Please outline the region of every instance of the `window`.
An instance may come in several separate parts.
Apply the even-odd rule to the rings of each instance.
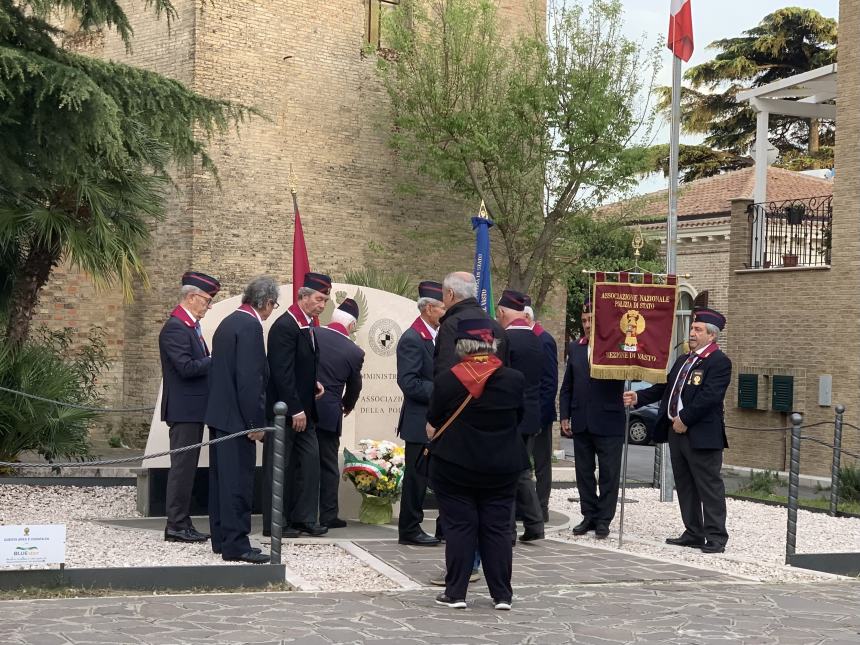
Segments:
[[[383,47],[381,35],[381,28],[383,16],[388,12],[393,10],[400,4],[400,0],[366,0],[368,9],[367,14],[366,36],[368,44],[378,48]]]

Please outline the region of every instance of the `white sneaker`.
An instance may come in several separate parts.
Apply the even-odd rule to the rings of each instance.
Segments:
[[[497,610],[503,610],[507,611],[512,609],[512,601],[494,600],[494,608]]]
[[[449,597],[444,593],[438,595],[435,600],[436,603],[450,608],[462,609],[467,607],[467,602],[463,599],[453,599]]]

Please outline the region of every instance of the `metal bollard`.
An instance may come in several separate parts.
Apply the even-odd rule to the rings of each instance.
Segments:
[[[835,410],[833,453],[831,471],[831,480],[830,503],[829,515],[834,517],[837,513],[838,507],[840,480],[841,443],[842,439],[843,417],[845,409],[845,405],[837,404]]]
[[[802,414],[796,412],[791,414],[790,418],[792,426],[791,431],[791,441],[788,498],[788,511],[786,545],[786,564],[789,564],[789,558],[795,554],[796,548],[797,518],[799,478],[799,468],[801,436]]]
[[[271,564],[281,564],[281,549],[283,522],[283,496],[285,476],[284,470],[285,452],[286,445],[285,441],[287,405],[283,402],[277,402],[274,406],[274,412],[275,416],[274,423],[275,428],[273,440],[272,506],[271,521]]]
[[[655,445],[654,450],[654,463],[652,479],[652,487],[659,490],[660,486],[661,454],[659,445]]]
[[[660,462],[660,502],[673,502],[674,480],[673,473],[671,468],[670,451],[668,442],[660,444],[657,448],[661,453]]]

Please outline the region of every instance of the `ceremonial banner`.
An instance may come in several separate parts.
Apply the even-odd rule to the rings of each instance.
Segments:
[[[476,247],[474,269],[474,273],[478,289],[477,299],[479,304],[491,317],[495,317],[491,280],[490,250],[489,229],[494,223],[486,217],[472,217],[472,227],[476,232]]]
[[[619,282],[604,282],[599,273],[593,289],[593,319],[590,342],[591,352],[591,377],[601,379],[620,379],[643,380],[655,383],[666,382],[666,373],[671,353],[674,334],[677,284],[639,284],[627,282],[626,274],[621,273]],[[646,275],[646,282],[650,282],[650,275]],[[674,275],[670,281],[675,282]]]
[[[296,192],[292,191],[292,196],[294,208],[294,225],[293,248],[293,268],[292,272],[293,276],[292,284],[293,294],[293,303],[297,302],[298,298],[297,295],[298,289],[304,284],[304,275],[310,271],[308,256],[300,216]]]

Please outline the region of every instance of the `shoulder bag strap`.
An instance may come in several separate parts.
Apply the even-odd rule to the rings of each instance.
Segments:
[[[436,441],[445,431],[450,425],[460,414],[472,398],[470,393],[464,400],[459,407],[448,419],[445,423],[433,436],[430,441]]]

